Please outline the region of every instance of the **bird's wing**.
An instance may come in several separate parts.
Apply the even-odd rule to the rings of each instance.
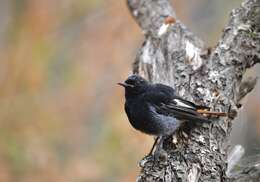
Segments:
[[[174,104],[180,107],[189,108],[195,110],[203,109],[204,110],[209,110],[210,108],[206,106],[204,106],[198,105],[192,102],[181,98],[182,97],[174,96],[173,100],[171,101],[175,103]]]
[[[199,113],[197,111],[198,107],[200,109],[205,107],[201,106],[198,106],[193,103],[189,101],[184,100],[182,99],[174,98],[169,102],[162,102],[158,105],[155,106],[157,112],[166,115],[170,115],[176,118],[181,120],[192,121],[197,121],[210,122],[210,120]]]
[[[202,106],[197,105],[191,102],[181,98],[175,95],[174,90],[174,89],[168,86],[160,84],[154,84],[154,86],[150,91],[146,93],[145,100],[151,103],[156,109],[157,113],[175,117],[176,118],[181,120],[194,121],[198,121],[211,122],[205,117],[196,111],[199,109],[209,109],[208,107]]]
[[[174,90],[173,88],[162,84],[155,84],[151,85],[147,91],[147,93],[146,91],[143,98],[145,102],[146,101],[147,101],[153,104],[160,104],[162,102],[169,102],[174,96],[175,91]]]

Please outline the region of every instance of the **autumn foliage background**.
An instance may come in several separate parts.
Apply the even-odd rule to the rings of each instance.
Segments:
[[[115,84],[125,79],[131,72],[131,65],[142,42],[143,38],[142,32],[129,13],[125,1],[109,0],[47,0],[43,1],[27,0],[0,0],[0,149],[0,181],[6,182],[17,181],[26,182],[35,181],[39,182],[54,181],[134,181],[138,171],[138,162],[150,149],[153,139],[135,131],[130,127],[123,110],[124,94],[122,89]],[[191,2],[174,0],[176,13],[180,19],[198,35],[204,39],[209,45],[214,46],[219,38],[222,30],[227,21],[230,10],[240,4],[239,0],[227,1],[216,1],[202,0]],[[259,85],[247,106],[246,119],[256,123],[252,129],[259,129]],[[242,141],[247,147],[245,124],[238,127],[239,131],[237,135],[243,139],[236,139],[234,143]],[[252,144],[258,146],[257,134],[250,141],[254,140]],[[255,150],[249,150],[249,153],[260,153],[260,147]]]

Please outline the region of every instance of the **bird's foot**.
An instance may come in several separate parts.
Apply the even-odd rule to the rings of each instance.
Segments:
[[[145,156],[142,160],[139,161],[139,167],[145,167],[147,163],[152,163],[150,164],[154,165],[154,159],[153,155],[149,155]]]
[[[142,159],[139,163],[139,166],[142,167],[146,166],[147,164],[153,168],[159,164],[161,164],[167,161],[168,157],[167,153],[164,149],[160,148],[161,149],[156,149],[153,154],[149,154]]]
[[[163,143],[165,139],[164,135],[156,138],[152,148],[149,153],[149,154],[144,157],[139,163],[139,164],[140,167],[144,167],[148,162],[152,164],[152,168],[153,167],[157,164],[166,162],[168,158],[167,152],[163,149]],[[156,145],[157,143],[157,147],[155,147]]]
[[[161,138],[159,137],[155,137],[155,140],[151,149],[148,155],[146,156],[148,156],[152,155],[156,145],[157,144],[159,139]]]
[[[159,161],[157,162],[166,161],[167,159],[167,153],[163,148],[163,146],[164,140],[168,137],[164,136],[160,136],[162,137],[158,137],[159,142],[155,150],[153,155],[154,157],[154,161]]]
[[[166,151],[165,150],[161,148],[161,149],[155,151],[153,156],[154,160],[154,162],[162,162],[167,161],[168,156]]]

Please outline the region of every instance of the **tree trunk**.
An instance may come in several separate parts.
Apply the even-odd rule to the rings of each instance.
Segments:
[[[153,82],[158,82],[170,85],[175,88],[177,93],[182,97],[196,103],[208,106],[216,111],[225,112],[232,111],[233,114],[238,111],[241,106],[240,101],[246,94],[250,92],[256,83],[255,79],[242,81],[243,75],[245,71],[260,62],[260,0],[246,0],[242,3],[241,7],[232,11],[228,25],[224,29],[223,34],[216,47],[212,50],[208,49],[203,42],[185,27],[177,18],[168,0],[128,0],[128,6],[132,15],[144,32],[145,40],[136,57],[133,67],[133,72],[143,76]],[[155,161],[151,158],[147,157],[140,162],[141,170],[140,174],[137,179],[139,181],[187,181],[192,182],[203,181],[258,181],[260,177],[259,169],[258,171],[255,166],[242,170],[236,175],[226,175],[227,165],[227,156],[228,142],[232,124],[232,118],[212,118],[214,122],[194,127],[185,126],[170,140],[165,141],[164,148],[167,153],[167,157],[163,160]]]

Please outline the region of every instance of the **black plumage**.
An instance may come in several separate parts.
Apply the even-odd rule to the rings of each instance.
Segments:
[[[197,111],[200,110],[207,110],[210,108],[203,106],[199,106],[176,95],[175,90],[171,87],[161,84],[154,84],[150,83],[143,78],[137,75],[130,75],[124,83],[117,83],[125,88],[125,110],[129,120],[132,126],[136,129],[147,134],[163,137],[172,135],[184,122],[196,122],[200,121],[205,122],[210,122],[210,120]]]

